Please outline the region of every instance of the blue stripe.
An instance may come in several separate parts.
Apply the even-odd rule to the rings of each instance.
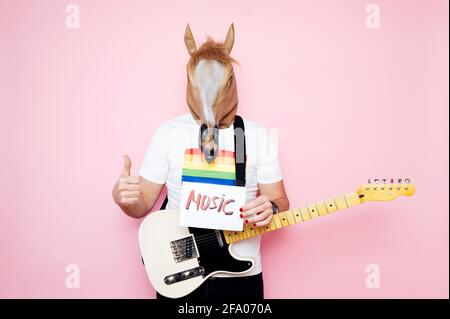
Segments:
[[[193,176],[189,176],[183,175],[182,177],[182,181],[188,182],[192,182],[203,183],[212,184],[227,185],[236,186],[236,181],[234,180],[225,179],[213,178],[197,177]]]

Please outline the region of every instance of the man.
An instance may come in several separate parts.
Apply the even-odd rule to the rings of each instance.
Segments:
[[[158,127],[149,146],[139,172],[139,176],[131,176],[131,161],[128,156],[124,155],[124,168],[113,189],[113,198],[125,214],[135,218],[142,218],[152,209],[164,186],[168,189],[168,209],[179,209],[181,192],[184,152],[189,149],[201,149],[208,164],[213,162],[219,150],[234,152],[234,133],[233,124],[237,107],[237,95],[235,78],[231,64],[234,60],[229,57],[234,41],[234,29],[232,24],[224,43],[217,43],[209,40],[197,50],[188,24],[185,35],[185,42],[191,58],[188,64],[188,79],[187,100],[190,112],[167,122]],[[267,225],[275,212],[288,210],[289,202],[285,191],[278,159],[277,146],[269,131],[260,125],[244,119],[246,146],[246,203],[241,209],[240,215],[244,222],[258,227]],[[252,238],[235,243],[232,248],[236,255],[255,258],[256,263],[251,271],[237,277],[232,277],[226,274],[217,274],[209,279],[185,299],[214,299],[231,298],[242,299],[246,298],[263,299],[263,282],[260,252],[260,235]],[[161,295],[157,294],[158,299],[164,299]]]

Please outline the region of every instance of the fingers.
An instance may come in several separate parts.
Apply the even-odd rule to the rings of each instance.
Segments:
[[[119,184],[118,190],[121,191],[139,191],[140,189],[139,185],[138,184],[134,184],[122,183],[123,184]]]
[[[267,209],[262,212],[245,220],[245,223],[255,226],[263,226],[268,224],[271,220],[273,216],[273,212],[272,209]]]
[[[140,193],[140,180],[139,176],[130,176],[131,164],[130,158],[126,155],[124,155],[124,165],[123,169],[114,189],[113,195],[115,202],[121,206],[129,206],[133,205],[139,201]]]
[[[119,188],[117,196],[116,201],[119,205],[126,206],[132,205],[138,202],[139,201],[140,193],[139,186],[137,185],[123,183],[119,185]]]
[[[262,195],[251,201],[242,207],[241,206],[241,211],[243,212],[261,205],[268,201],[269,201],[268,197]]]
[[[123,206],[130,206],[138,202],[139,199],[137,198],[123,198],[122,200],[121,198],[120,204]]]
[[[124,155],[123,158],[124,162],[124,166],[121,173],[121,176],[130,176],[131,166],[131,161],[128,155]]]
[[[242,210],[241,213],[241,217],[245,218],[245,217],[253,215],[264,211],[270,208],[272,208],[270,201],[266,201],[268,202],[263,202],[263,203],[255,207],[251,208],[247,210]]]
[[[124,191],[120,194],[125,198],[139,198],[140,194],[140,191],[136,190],[138,191]]]
[[[130,184],[139,185],[139,176],[121,176],[119,179],[119,184]]]
[[[254,200],[248,203],[241,208],[241,218],[245,218],[245,223],[250,224],[254,226],[264,226],[270,223],[273,216],[272,204],[267,196],[261,195]]]

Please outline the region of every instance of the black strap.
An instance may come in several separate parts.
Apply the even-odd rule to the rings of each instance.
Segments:
[[[240,116],[236,115],[234,122],[234,152],[235,160],[236,182],[236,186],[246,186],[246,153],[245,130],[244,121]],[[168,202],[168,197],[166,196],[161,206],[160,210],[165,210]]]
[[[160,208],[160,210],[165,210],[168,202],[168,197],[167,194]]]
[[[234,122],[234,145],[235,153],[234,151],[235,161],[236,183],[237,186],[246,186],[246,151],[245,130],[244,121],[240,116],[236,115]]]

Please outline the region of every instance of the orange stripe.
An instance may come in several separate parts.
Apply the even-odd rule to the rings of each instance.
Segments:
[[[232,151],[223,150],[219,150],[217,157],[230,157],[234,158],[234,152]],[[201,149],[195,148],[196,149],[190,148],[192,149],[186,149],[185,151],[185,155],[200,155],[202,154],[200,150]]]
[[[219,164],[235,166],[235,162],[234,158],[228,157],[221,157],[219,156],[215,158],[213,163],[211,164],[207,164],[205,159],[200,155],[184,155],[184,162],[196,163],[200,163],[206,165],[210,165]]]

